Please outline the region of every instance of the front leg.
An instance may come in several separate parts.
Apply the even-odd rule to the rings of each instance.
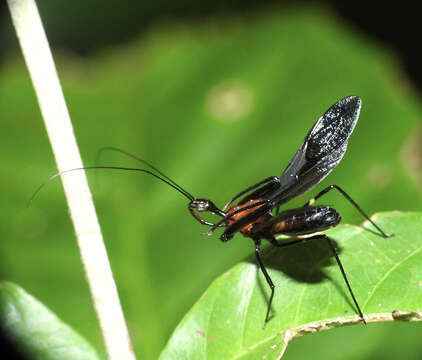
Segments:
[[[264,264],[261,259],[260,252],[261,252],[260,247],[260,240],[258,239],[254,239],[255,245],[255,253],[256,259],[264,276],[269,287],[270,287],[271,293],[267,307],[267,311],[266,314],[263,329],[266,325],[269,320],[269,318],[270,312],[275,290],[275,287],[273,282],[266,269]]]

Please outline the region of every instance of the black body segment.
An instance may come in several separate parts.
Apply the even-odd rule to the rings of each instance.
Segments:
[[[252,231],[252,237],[255,233],[262,237],[269,239],[276,235],[281,234],[292,236],[306,235],[324,231],[339,224],[341,220],[340,214],[332,208],[327,206],[313,206],[311,207],[307,207],[294,209],[283,211],[266,222],[255,226]]]

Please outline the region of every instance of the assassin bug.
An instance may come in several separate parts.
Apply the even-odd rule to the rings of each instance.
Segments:
[[[274,247],[287,247],[306,241],[321,239],[326,240],[335,258],[362,322],[366,323],[363,314],[349,282],[335,246],[329,238],[320,232],[339,225],[341,215],[334,209],[328,206],[314,205],[315,201],[333,189],[340,193],[371,223],[384,238],[389,237],[359,206],[343,189],[336,185],[329,185],[301,207],[280,212],[278,208],[293,198],[307,192],[326,177],[342,159],[346,151],[349,137],[353,131],[360,113],[361,101],[358,96],[350,96],[340,100],[329,108],[318,120],[308,133],[299,149],[280,177],[270,176],[238,193],[220,210],[210,199],[196,198],[148,162],[120,149],[109,147],[102,150],[112,150],[121,152],[143,163],[153,170],[110,166],[89,166],[84,168],[67,170],[53,176],[38,188],[31,200],[45,184],[54,178],[67,172],[84,169],[105,169],[139,171],[152,175],[175,189],[190,200],[188,209],[194,218],[202,224],[212,228],[205,234],[210,235],[219,227],[225,228],[219,239],[225,242],[229,241],[237,231],[254,240],[256,260],[271,290],[271,294],[268,302],[264,325],[269,321],[272,302],[275,291],[275,287],[261,258],[261,240],[266,238]],[[214,224],[202,218],[199,213],[210,212],[223,218]],[[274,237],[280,234],[296,237],[293,241],[279,243]],[[240,198],[236,205],[231,205]],[[277,211],[273,214],[275,207]]]
[[[280,177],[271,176],[247,188],[236,195],[226,204],[222,210],[225,214],[221,220],[212,226],[208,234],[212,234],[215,229],[224,224],[226,227],[220,238],[223,242],[229,241],[237,231],[254,240],[256,259],[271,290],[264,325],[268,322],[274,293],[274,285],[261,259],[260,253],[261,239],[267,239],[274,247],[287,247],[305,241],[320,239],[326,240],[335,258],[362,322],[366,323],[362,312],[351,287],[335,247],[330,239],[326,235],[318,233],[338,225],[341,219],[340,213],[328,206],[314,206],[314,202],[331,190],[335,189],[349,201],[379,232],[385,238],[390,237],[378,226],[369,217],[347,193],[337,185],[331,185],[327,187],[306,203],[302,207],[288,210],[278,213],[279,207],[293,198],[308,191],[326,177],[342,159],[346,151],[349,137],[353,131],[359,116],[362,101],[356,96],[350,96],[340,100],[329,108],[319,119],[311,129],[293,158]],[[278,233],[290,236],[308,236],[303,238],[280,244],[275,238]],[[192,202],[190,207],[194,207],[201,212],[208,200],[202,200],[197,204]],[[244,196],[235,206],[231,206],[232,202]],[[273,215],[272,210],[277,207],[277,214]],[[212,210],[214,204],[210,203]]]

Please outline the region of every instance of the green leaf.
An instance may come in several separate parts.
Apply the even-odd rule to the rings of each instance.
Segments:
[[[288,342],[296,336],[346,325],[362,324],[337,265],[326,242],[317,240],[283,249],[266,247],[264,262],[276,287],[272,310],[272,318],[263,330],[263,325],[269,294],[269,289],[253,258],[249,257],[215,280],[180,323],[161,355],[161,359],[276,359],[285,352]],[[354,292],[368,322],[422,320],[422,308],[422,213],[396,213],[381,213],[373,218],[380,227],[394,236],[386,239],[378,235],[367,221],[361,226],[342,225],[327,232],[328,236],[334,241],[340,253],[340,257]]]
[[[31,356],[31,359],[89,360],[98,359],[96,352],[83,338],[70,327],[64,323],[53,313],[37,300],[17,285],[9,282],[5,282],[0,285],[0,319],[1,325],[14,342],[20,346],[23,351]]]

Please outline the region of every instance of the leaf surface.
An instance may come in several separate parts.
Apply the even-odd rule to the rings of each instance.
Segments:
[[[77,333],[69,326],[61,321],[58,317],[41,303],[17,285],[9,282],[0,283],[0,321],[2,328],[11,339],[12,341],[16,343],[23,352],[28,354],[31,359],[60,360],[95,360],[99,359],[94,349]]]

